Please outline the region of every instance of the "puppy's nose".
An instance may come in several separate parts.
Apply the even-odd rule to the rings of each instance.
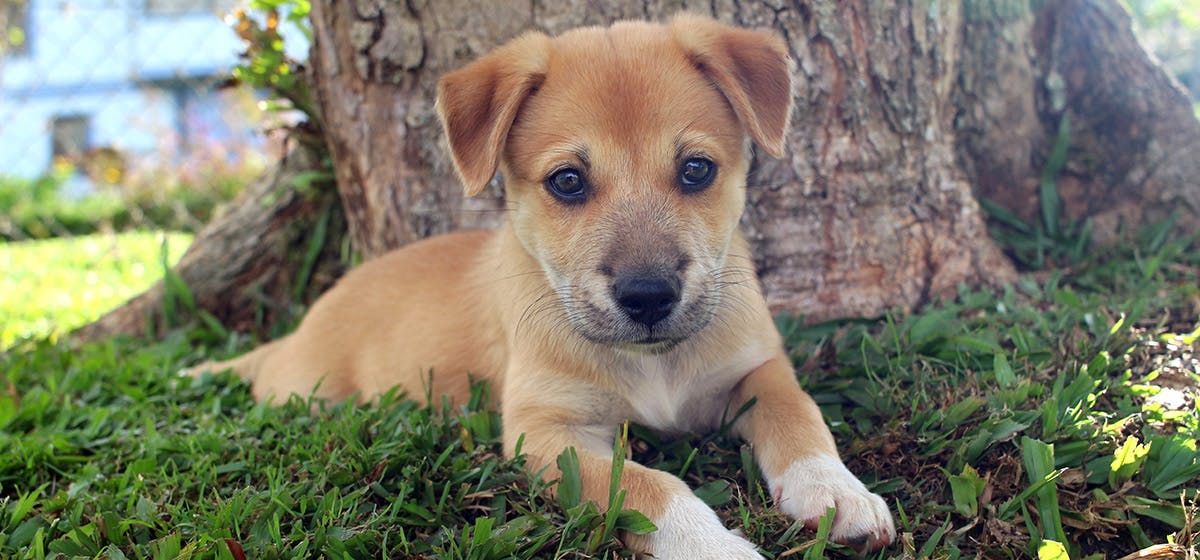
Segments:
[[[613,289],[614,298],[619,306],[631,320],[649,327],[668,316],[679,299],[678,282],[671,278],[655,276],[631,276],[617,279]]]

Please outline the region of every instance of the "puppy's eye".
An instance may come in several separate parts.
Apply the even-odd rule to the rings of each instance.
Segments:
[[[716,164],[707,158],[699,157],[693,157],[686,160],[680,168],[679,177],[680,184],[685,192],[690,193],[697,192],[705,188],[711,184],[716,175]]]
[[[578,170],[571,168],[565,168],[554,173],[546,179],[545,186],[552,195],[559,200],[566,203],[582,203],[586,197],[586,181]]]

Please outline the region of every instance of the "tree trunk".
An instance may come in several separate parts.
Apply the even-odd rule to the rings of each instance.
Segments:
[[[1117,2],[1087,2],[1080,0],[1065,0],[1048,7],[1037,22],[1034,39],[1039,61],[1039,109],[1044,122],[1057,122],[1062,114],[1070,115],[1071,152],[1058,187],[1067,217],[1092,219],[1096,240],[1103,243],[1119,237],[1124,231],[1173,216],[1190,233],[1200,230],[1200,127],[1184,87],[1168,74],[1141,48],[1131,30],[1131,17]]]
[[[784,158],[755,157],[744,223],[770,303],[776,311],[803,314],[811,320],[878,314],[890,309],[908,309],[951,291],[958,283],[996,285],[1014,279],[1014,267],[989,237],[976,195],[1031,223],[1090,220],[1094,240],[1108,243],[1142,226],[1173,215],[1181,229],[1200,230],[1200,135],[1200,127],[1183,92],[1136,43],[1128,18],[1115,0],[1049,0],[1040,3],[1012,0],[954,2],[768,1],[544,0],[360,0],[313,2],[310,70],[353,246],[367,259],[425,236],[461,229],[494,227],[503,217],[503,188],[497,180],[477,198],[463,199],[433,108],[436,79],[528,29],[554,32],[628,18],[663,20],[682,10],[706,13],[733,24],[775,29],[787,39],[796,68],[796,110]],[[261,208],[250,197],[219,226],[230,237],[201,235],[196,255],[219,253],[212,261],[186,258],[180,270],[214,284],[205,297],[239,293],[236,284],[261,275],[235,271],[285,263],[277,249],[289,243],[267,235],[283,222],[262,217],[283,212],[279,207]],[[244,308],[245,298],[201,303],[224,320]],[[250,251],[253,263],[226,262],[234,251]],[[1066,149],[1065,161],[1051,162],[1055,146]],[[272,246],[267,259],[254,259],[266,244]],[[237,220],[261,225],[236,231]]]
[[[969,2],[957,98],[960,161],[981,197],[991,200],[1032,224],[1039,221],[1043,201],[1039,189],[1060,124],[1066,116],[1067,159],[1055,181],[1061,206],[1058,218],[1091,222],[1094,243],[1111,243],[1139,227],[1173,217],[1184,231],[1200,231],[1200,150],[1200,127],[1183,87],[1159,67],[1133,36],[1130,16],[1112,0],[1060,0],[1045,3],[1038,11],[1031,11],[1025,2]]]

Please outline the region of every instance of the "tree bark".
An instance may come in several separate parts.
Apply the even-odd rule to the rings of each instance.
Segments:
[[[959,3],[910,2],[891,5],[867,2],[812,3],[775,14],[763,3],[751,3],[755,13],[737,12],[734,21],[779,29],[788,40],[797,64],[796,115],[792,124],[790,153],[781,160],[760,160],[746,222],[754,240],[769,301],[777,310],[804,314],[814,319],[878,314],[893,308],[908,309],[950,291],[959,283],[999,285],[1013,280],[1013,269],[990,240],[966,177],[955,161],[954,106],[950,99],[957,70],[956,54],[962,16]]]
[[[442,75],[530,28],[530,2],[453,0],[409,3],[367,0],[353,2],[314,2],[312,16],[314,39],[310,60],[320,107],[327,121],[335,124],[325,133],[335,164],[338,185],[356,246],[366,259],[424,237],[464,228],[494,227],[502,219],[503,191],[498,181],[479,196],[466,200],[444,148],[444,138],[433,108],[437,80]]]
[[[1068,158],[1055,183],[1062,204],[1058,218],[1091,221],[1092,240],[1099,245],[1114,242],[1139,227],[1173,217],[1182,231],[1200,231],[1200,157],[1200,127],[1183,87],[1164,71],[1137,42],[1128,13],[1112,0],[1061,0],[1046,2],[1033,11],[1026,2],[966,2],[964,45],[957,96],[960,161],[979,194],[1033,224],[1040,220],[1040,180],[1061,121],[1068,116]]]
[[[1200,126],[1183,86],[1162,69],[1138,43],[1128,14],[1118,3],[1065,0],[1048,5],[1039,17],[1033,40],[1038,52],[1041,102],[1039,106],[1044,122],[1056,122],[1064,112],[1070,115],[1071,153],[1058,187],[1067,217],[1092,219],[1094,239],[1104,244],[1137,227],[1173,216],[1184,231],[1200,231]]]

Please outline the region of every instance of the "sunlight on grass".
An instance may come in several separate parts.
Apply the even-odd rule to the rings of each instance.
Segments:
[[[97,234],[72,238],[0,244],[0,301],[0,349],[6,348],[19,338],[58,335],[87,323],[150,286],[162,276],[161,257],[164,239],[167,243],[169,263],[175,264],[191,241],[191,236],[186,234],[157,232],[134,232],[121,234]]]

